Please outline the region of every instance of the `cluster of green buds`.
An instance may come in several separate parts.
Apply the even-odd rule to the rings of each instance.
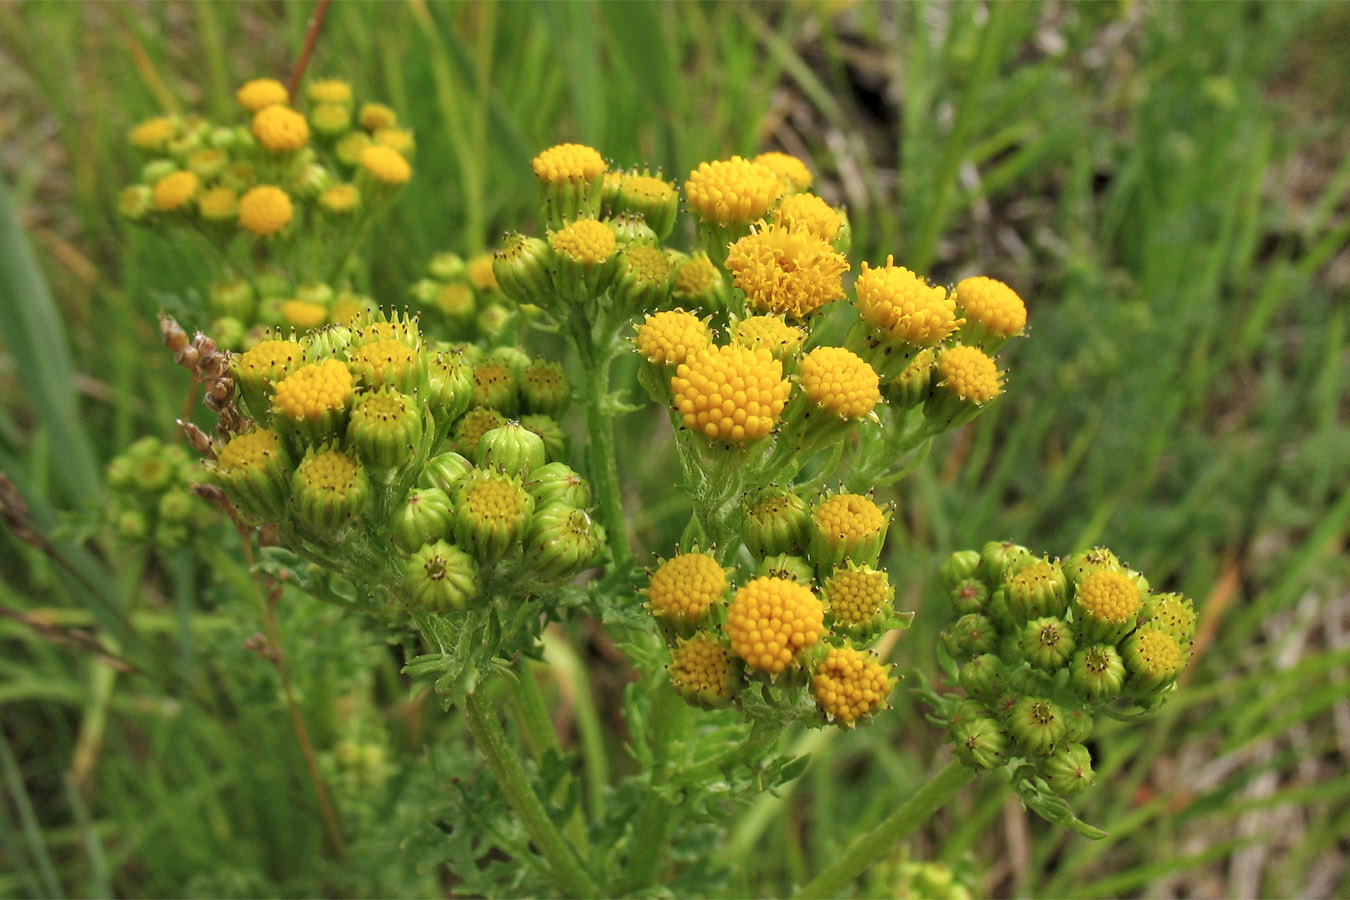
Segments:
[[[1196,615],[1191,601],[1179,594],[1153,592],[1143,575],[1121,563],[1112,551],[1101,546],[1060,561],[1038,556],[1014,542],[990,542],[980,551],[958,551],[941,567],[941,577],[959,617],[940,639],[966,700],[949,696],[939,701],[939,716],[947,726],[959,760],[981,770],[1008,767],[1014,782],[1058,796],[1076,793],[1093,783],[1092,757],[1086,745],[1098,717],[1130,718],[1155,710],[1169,698],[1190,655],[1195,636]]]
[[[493,268],[493,253],[474,255],[466,261],[457,253],[445,252],[432,257],[423,277],[410,288],[411,299],[418,309],[424,331],[451,340],[494,344],[513,339],[518,329],[519,311],[499,290]]]
[[[248,123],[216,123],[197,116],[160,116],[141,123],[128,134],[131,145],[148,156],[135,183],[122,190],[119,206],[124,218],[168,235],[190,233],[210,249],[216,269],[208,294],[213,334],[221,347],[242,348],[254,326],[292,326],[302,330],[345,320],[369,308],[370,302],[345,290],[345,271],[353,252],[369,234],[375,217],[389,207],[412,176],[413,135],[383,103],[356,104],[352,86],[340,80],[315,80],[306,85],[304,109],[296,106],[285,85],[267,78],[247,82],[236,93],[239,112]]]
[[[215,523],[216,519],[208,505],[193,494],[192,485],[199,475],[199,466],[180,445],[165,443],[154,437],[147,436],[136,441],[124,452],[113,458],[107,466],[106,481],[110,496],[105,515],[113,534],[121,540],[131,544],[146,545],[165,550],[180,546]]]
[[[891,513],[867,496],[843,492],[823,494],[811,506],[790,490],[767,490],[747,498],[745,543],[759,563],[743,573],[724,566],[713,553],[692,549],[660,562],[649,578],[646,603],[665,637],[672,657],[668,669],[672,685],[688,702],[709,708],[737,705],[752,715],[777,714],[779,718],[855,727],[883,708],[895,682],[890,666],[882,664],[871,647],[884,633],[908,626],[913,614],[898,615],[893,606],[895,592],[885,571],[877,568]]]

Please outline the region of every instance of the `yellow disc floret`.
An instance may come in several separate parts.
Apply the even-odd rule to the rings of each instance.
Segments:
[[[254,112],[273,105],[289,103],[289,92],[281,82],[271,78],[262,78],[249,81],[236,91],[236,99],[248,112]]]
[[[1148,680],[1166,679],[1178,674],[1185,664],[1185,655],[1175,638],[1158,629],[1142,627],[1125,642],[1125,658],[1128,666]]]
[[[277,383],[273,398],[274,409],[291,421],[298,422],[317,420],[333,411],[345,408],[354,396],[353,379],[346,365],[338,360],[330,359],[301,367]]]
[[[670,268],[669,259],[664,251],[656,247],[630,246],[625,249],[627,270],[636,281],[645,283],[664,284],[669,280]]]
[[[797,319],[810,315],[829,303],[844,296],[842,274],[849,269],[848,261],[825,241],[805,231],[793,231],[774,224],[767,224],[745,236],[731,246],[726,265],[733,275],[734,284],[745,292],[749,305],[762,312],[774,313]]]
[[[711,341],[706,323],[690,313],[678,308],[649,315],[637,331],[636,342],[639,352],[652,363],[676,365],[684,362],[690,355],[708,347]]]
[[[283,339],[270,339],[261,341],[238,357],[235,366],[240,377],[277,380],[287,374],[304,361],[305,350],[297,341]]]
[[[875,661],[866,653],[847,646],[830,648],[824,660],[818,665],[812,678],[812,692],[819,706],[827,716],[849,725],[870,714],[882,706],[893,685],[888,668]]]
[[[416,351],[405,342],[394,338],[384,338],[371,341],[354,350],[350,356],[352,368],[361,373],[362,377],[367,383],[378,384],[394,383],[404,379],[415,363]]]
[[[669,672],[672,684],[682,696],[705,701],[718,701],[723,703],[731,699],[732,661],[727,647],[719,641],[705,635],[697,635],[680,643],[673,652]]]
[[[981,326],[989,332],[1000,337],[1010,337],[1020,334],[1026,325],[1027,311],[1021,298],[1007,285],[1000,281],[983,276],[962,279],[955,287],[955,303],[970,321]]]
[[[824,634],[824,606],[811,590],[795,581],[767,576],[754,579],[737,592],[728,612],[726,631],[731,641],[733,652],[747,663],[748,667],[774,674],[781,672],[792,663],[797,653],[815,645]]]
[[[612,258],[617,250],[617,241],[613,231],[603,223],[594,219],[580,219],[549,235],[550,244],[555,252],[583,265],[590,266],[602,264]]]
[[[130,132],[128,139],[131,145],[141,150],[154,151],[162,151],[170,141],[178,135],[178,124],[176,120],[170,117],[155,117],[139,124]]]
[[[717,289],[721,280],[720,272],[708,257],[700,255],[691,258],[677,269],[672,293],[676,297],[682,299],[701,297]]]
[[[978,406],[986,403],[998,396],[1002,390],[998,371],[993,359],[976,347],[960,345],[943,350],[938,356],[936,368],[942,387],[964,400]]]
[[[803,329],[787,324],[782,317],[772,315],[757,315],[738,321],[731,327],[730,334],[732,341],[739,345],[751,348],[768,348],[777,358],[782,359],[798,350],[806,338],[806,333]]]
[[[186,171],[178,171],[169,174],[159,180],[154,186],[154,200],[156,208],[164,212],[175,212],[187,208],[192,202],[200,189],[200,180],[194,173]]]
[[[301,464],[307,490],[317,492],[344,495],[355,488],[362,473],[360,464],[355,457],[348,453],[333,449],[325,449],[306,458]]]
[[[869,414],[880,399],[879,378],[870,365],[846,348],[825,346],[811,351],[801,361],[799,379],[803,390],[814,405],[846,419],[860,418]]]
[[[735,156],[728,160],[701,163],[690,175],[685,184],[685,194],[690,209],[697,217],[717,225],[728,226],[748,224],[765,216],[782,193],[783,187],[773,169],[766,165]]]
[[[374,144],[364,148],[360,153],[359,162],[361,168],[382,185],[397,186],[406,184],[412,178],[412,167],[401,153],[392,147],[380,144]]]
[[[734,345],[708,347],[691,356],[679,366],[671,382],[675,408],[682,415],[685,426],[713,438],[740,443],[754,440],[768,435],[780,415],[791,389],[790,382],[782,376],[782,365],[767,348],[751,349]]]
[[[220,186],[209,189],[202,194],[198,201],[198,210],[204,220],[215,222],[225,222],[232,221],[237,216],[239,201],[238,193],[232,188]]]
[[[566,182],[587,182],[605,172],[607,165],[598,151],[588,146],[574,143],[564,143],[546,149],[533,159],[531,165],[537,177],[546,184],[560,184]]]
[[[350,84],[345,81],[337,79],[327,79],[311,82],[306,89],[306,94],[310,102],[316,104],[337,104],[350,106],[353,100],[353,93]]]
[[[1141,604],[1140,591],[1137,585],[1126,575],[1120,572],[1102,569],[1091,573],[1077,589],[1076,602],[1095,619],[1114,624],[1122,624],[1130,621],[1138,614]]]
[[[285,453],[277,433],[269,429],[258,429],[232,438],[221,450],[216,461],[219,470],[228,473],[235,473],[258,469],[264,466],[268,460]]]
[[[475,290],[482,292],[494,291],[498,289],[498,285],[493,268],[493,254],[489,252],[476,255],[468,260],[465,266],[465,274],[469,282]]]
[[[652,574],[647,596],[654,614],[663,619],[691,621],[702,617],[726,594],[728,583],[725,570],[711,555],[697,552],[679,554],[666,561]]]
[[[828,242],[834,241],[844,223],[843,217],[823,199],[811,193],[800,193],[785,197],[774,211],[773,220],[775,224],[792,231],[802,231]]]
[[[502,477],[485,477],[475,481],[465,494],[465,506],[470,517],[475,522],[488,524],[517,522],[528,514],[528,497],[515,481]]]
[[[323,305],[309,301],[295,300],[289,300],[281,304],[280,312],[283,318],[290,324],[298,328],[305,329],[315,328],[324,323],[328,316],[328,311]]]
[[[870,567],[847,566],[837,570],[825,583],[824,592],[827,609],[836,625],[847,628],[863,626],[874,621],[892,598],[894,590],[890,584],[887,573]]]
[[[294,210],[290,196],[282,189],[273,185],[262,185],[249,189],[239,200],[238,219],[240,226],[260,237],[272,236],[283,230],[292,221]]]
[[[955,331],[963,323],[955,315],[955,303],[943,287],[929,285],[919,276],[906,268],[895,266],[892,257],[888,257],[885,266],[873,269],[864,262],[855,284],[860,319],[887,338],[919,346],[933,346]]]
[[[795,190],[803,190],[810,186],[813,180],[813,175],[803,161],[794,156],[781,152],[772,151],[759,154],[754,158],[754,162],[764,165],[771,169],[784,185]]]
[[[812,513],[817,530],[823,534],[851,541],[871,539],[885,531],[888,525],[888,517],[885,511],[865,495],[849,493],[839,493],[817,504]]]
[[[251,129],[254,136],[262,146],[268,150],[279,153],[293,152],[300,149],[308,143],[310,135],[309,125],[303,115],[283,105],[272,105],[259,110],[254,114]]]

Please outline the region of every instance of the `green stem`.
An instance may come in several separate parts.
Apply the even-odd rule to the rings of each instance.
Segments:
[[[975,772],[958,761],[953,761],[899,808],[869,832],[855,840],[838,859],[793,896],[798,899],[840,897],[843,888],[891,851],[897,843],[908,835],[954,797],[958,791],[975,778]]]
[[[626,894],[651,885],[672,823],[673,803],[653,789],[643,806],[636,822],[627,878],[618,893]],[[650,713],[653,728],[651,740],[652,758],[652,785],[654,789],[668,784],[671,775],[670,754],[672,740],[681,730],[685,703],[663,678],[654,693]]]
[[[738,761],[743,761],[748,765],[753,766],[764,752],[778,742],[782,732],[781,723],[768,718],[756,718],[753,722],[750,730],[744,739],[718,756],[685,770],[681,774],[681,780],[687,783],[694,784],[704,782],[719,776],[724,769]]]
[[[511,807],[519,817],[531,839],[547,862],[555,887],[572,897],[593,897],[601,895],[598,887],[560,831],[549,817],[542,803],[532,788],[521,762],[492,710],[480,695],[481,688],[465,697],[464,708],[466,720],[479,748]]]
[[[593,338],[590,324],[578,310],[572,314],[571,329],[584,369],[589,472],[602,523],[606,529],[610,550],[616,564],[623,565],[632,558],[618,475],[612,423],[608,410],[611,402],[609,380],[613,355],[606,349],[597,348]]]
[[[540,761],[549,749],[560,750],[560,745],[537,682],[528,663],[522,663],[513,680],[509,679],[512,700],[523,736],[532,756]]]

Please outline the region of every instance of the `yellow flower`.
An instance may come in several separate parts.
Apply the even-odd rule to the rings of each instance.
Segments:
[[[350,105],[353,100],[353,94],[351,86],[345,81],[337,79],[316,80],[307,85],[306,94],[310,102],[314,104],[333,104]]]
[[[652,574],[647,594],[653,612],[657,617],[670,620],[694,621],[703,618],[727,592],[728,584],[725,570],[712,556],[697,552],[679,554],[666,561]]]
[[[735,156],[728,160],[701,163],[690,175],[685,184],[685,193],[690,210],[699,218],[716,225],[731,226],[748,224],[766,215],[782,192],[782,185],[774,171],[766,165]]]
[[[293,206],[289,195],[282,189],[272,185],[261,185],[250,189],[239,201],[238,217],[240,225],[257,236],[265,237],[277,234],[289,224],[293,216]]]
[[[364,344],[350,353],[350,362],[352,370],[359,374],[361,381],[368,385],[390,385],[411,390],[416,372],[417,352],[404,341],[392,338],[374,340]]]
[[[685,426],[713,438],[738,443],[752,441],[768,435],[781,414],[791,389],[790,382],[783,377],[781,363],[765,348],[754,350],[733,345],[708,347],[690,356],[679,366],[671,382],[674,406],[682,417]]]
[[[406,184],[412,176],[412,168],[403,155],[391,147],[374,144],[363,149],[360,154],[359,162],[362,169],[370,174],[378,183],[394,186]]]
[[[944,389],[965,401],[981,406],[998,396],[1002,390],[998,371],[993,359],[977,348],[961,345],[942,350],[937,359],[936,370],[941,380],[940,384]]]
[[[454,432],[454,449],[469,460],[476,460],[481,440],[486,433],[505,424],[507,420],[495,410],[484,406],[478,406],[468,411],[459,419]]]
[[[675,365],[682,363],[691,355],[707,347],[711,342],[706,323],[681,308],[648,315],[637,331],[636,344],[642,355],[652,363]]]
[[[599,152],[589,146],[573,143],[564,143],[546,149],[533,159],[531,165],[536,176],[545,184],[557,184],[565,182],[587,182],[605,172],[607,165]]]
[[[775,151],[762,153],[755,157],[754,161],[770,168],[786,187],[800,191],[809,187],[813,180],[813,175],[803,161],[792,155]]]
[[[696,254],[678,268],[676,272],[672,293],[675,298],[682,301],[703,301],[717,293],[722,285],[722,276],[720,271],[705,254]]]
[[[198,208],[203,219],[215,222],[232,221],[238,215],[239,197],[237,192],[227,187],[214,187],[202,194],[198,202]]]
[[[844,296],[841,276],[849,267],[847,260],[824,240],[802,231],[791,231],[773,224],[767,224],[745,236],[732,245],[726,261],[727,268],[732,272],[734,283],[746,293],[748,303],[755,309],[800,319],[810,315],[829,303]]]
[[[788,324],[778,315],[756,315],[735,322],[731,327],[730,336],[733,343],[753,349],[762,347],[770,350],[776,358],[782,360],[795,354],[801,347],[807,336],[803,329]]]
[[[359,208],[361,204],[360,190],[352,183],[339,183],[331,186],[322,192],[318,199],[318,204],[321,210],[329,215],[340,216],[350,214]]]
[[[314,422],[346,408],[354,396],[353,378],[346,365],[339,360],[330,359],[301,367],[277,383],[273,397],[273,407],[278,413],[295,423]]]
[[[178,124],[176,120],[170,117],[157,117],[145,121],[136,126],[130,133],[128,137],[129,143],[138,149],[155,152],[163,151],[170,141],[178,135]]]
[[[812,676],[812,692],[819,706],[827,716],[851,726],[858,720],[871,714],[883,705],[893,685],[889,675],[889,667],[881,665],[864,652],[846,646],[831,647]]]
[[[397,113],[387,105],[371,102],[363,105],[358,115],[358,121],[363,128],[372,133],[385,128],[394,127],[397,123]]]
[[[918,346],[934,346],[954,332],[963,322],[955,316],[955,302],[942,287],[929,285],[914,272],[893,264],[893,257],[888,257],[885,266],[872,269],[865,261],[855,284],[860,317],[864,322],[890,339]]]
[[[799,380],[806,395],[815,406],[846,419],[860,418],[869,414],[880,399],[879,379],[872,367],[845,347],[817,347],[801,360]]]
[[[552,232],[549,236],[550,243],[555,252],[585,266],[594,266],[602,264],[612,258],[617,251],[617,241],[612,230],[602,222],[594,219],[580,219],[558,231]]]
[[[224,473],[242,473],[263,468],[269,460],[284,456],[284,448],[276,432],[268,429],[259,429],[232,438],[221,450],[216,461],[217,468]]]
[[[709,635],[699,634],[680,642],[673,652],[669,672],[672,685],[677,692],[692,702],[707,706],[723,706],[732,699],[735,679],[730,652],[724,643]]]
[[[253,135],[265,149],[278,153],[292,152],[300,149],[308,143],[310,135],[309,125],[304,116],[288,107],[280,105],[272,105],[257,111],[254,115],[251,128]]]
[[[813,511],[813,518],[817,531],[844,540],[854,541],[871,539],[884,532],[888,524],[888,516],[880,507],[866,496],[852,493],[839,493],[817,504]]]
[[[843,217],[823,199],[813,194],[799,193],[784,198],[774,211],[773,218],[774,223],[788,230],[795,231],[803,231],[827,242],[833,242],[838,235],[844,223]]]
[[[847,565],[836,570],[827,580],[823,588],[826,608],[837,628],[860,629],[874,622],[884,612],[894,596],[894,588],[890,585],[887,573],[867,566]]]
[[[490,252],[485,252],[472,257],[465,265],[465,274],[469,282],[475,290],[482,292],[494,291],[498,289],[497,282],[493,268],[494,255]]]
[[[154,189],[154,200],[156,208],[164,212],[178,212],[189,206],[195,198],[200,188],[200,181],[196,175],[187,171],[178,171],[167,175],[156,182]]]
[[[961,280],[955,287],[955,302],[971,323],[980,326],[988,332],[999,337],[1006,338],[1020,334],[1026,325],[1027,312],[1023,301],[1007,284],[981,275]]]
[[[316,328],[325,322],[328,314],[326,308],[320,304],[301,300],[288,300],[281,305],[281,315],[289,323],[297,328],[306,329]]]
[[[305,350],[297,341],[281,339],[270,339],[261,341],[238,357],[235,362],[235,369],[240,377],[276,380],[287,374],[304,360]]]
[[[1131,622],[1138,613],[1141,605],[1140,591],[1137,585],[1126,575],[1120,572],[1102,569],[1092,572],[1077,589],[1075,601],[1091,618],[1118,625]]]
[[[378,130],[372,135],[372,139],[375,144],[389,147],[406,156],[411,155],[415,148],[415,141],[411,130],[399,128],[384,128]]]
[[[289,93],[285,86],[275,79],[262,78],[249,81],[236,91],[236,100],[249,112],[256,112],[269,106],[289,103]]]
[[[736,593],[728,612],[726,628],[734,653],[746,662],[750,668],[774,674],[780,673],[792,663],[797,653],[815,645],[825,633],[823,604],[807,587],[790,580],[766,576],[754,579]]]
[[[1174,638],[1162,631],[1145,625],[1133,633],[1122,643],[1121,654],[1130,684],[1146,690],[1156,689],[1172,681],[1186,664],[1187,656]]]

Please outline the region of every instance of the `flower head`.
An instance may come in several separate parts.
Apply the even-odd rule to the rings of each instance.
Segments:
[[[250,189],[239,199],[238,220],[241,227],[260,237],[272,236],[283,230],[293,218],[293,206],[290,196],[282,189],[273,185],[261,185]]]
[[[384,104],[369,102],[363,105],[358,115],[358,121],[362,128],[372,133],[383,129],[395,126],[398,121],[397,113],[390,107]]]
[[[770,432],[781,414],[791,389],[791,383],[783,377],[781,363],[766,349],[753,350],[733,345],[708,347],[690,356],[678,368],[671,382],[674,405],[688,428],[702,432],[711,438],[740,443],[764,437]]]
[[[766,576],[754,579],[737,592],[728,612],[726,628],[734,653],[745,661],[750,668],[776,674],[787,668],[798,653],[815,645],[825,632],[823,604],[810,589],[793,581]]]
[[[347,366],[339,360],[330,359],[303,366],[278,382],[273,393],[273,409],[292,423],[315,423],[348,406],[354,397],[354,388],[351,374]]]
[[[753,161],[766,166],[774,172],[786,188],[801,191],[810,186],[813,180],[813,176],[806,164],[798,158],[786,153],[775,151],[760,153]]]
[[[961,323],[955,316],[955,302],[942,287],[929,285],[919,276],[906,268],[895,266],[889,256],[884,267],[874,269],[864,262],[855,284],[859,314],[862,320],[886,338],[918,346],[933,346],[958,329]]]
[[[549,240],[555,252],[577,263],[588,266],[598,266],[610,260],[617,251],[617,240],[612,230],[606,224],[594,219],[580,219],[549,235]]]
[[[794,355],[801,347],[807,336],[803,329],[787,324],[782,317],[773,315],[756,315],[735,322],[730,329],[730,336],[733,343],[753,349],[766,348],[778,359],[783,360]]]
[[[497,290],[498,286],[493,267],[493,254],[489,252],[479,254],[469,259],[465,265],[465,275],[475,290],[482,292],[488,292]]]
[[[817,503],[812,511],[812,532],[810,542],[810,555],[819,572],[827,572],[846,559],[860,565],[876,565],[890,520],[889,512],[864,495],[851,493],[839,493]]]
[[[1159,629],[1143,626],[1130,635],[1120,649],[1130,685],[1145,690],[1151,690],[1165,685],[1173,680],[1185,665],[1186,656],[1178,642],[1172,637]]]
[[[686,361],[689,356],[709,346],[711,341],[706,322],[680,308],[648,315],[642,325],[637,328],[636,344],[640,353],[650,362],[663,365],[677,365]]]
[[[500,413],[489,407],[479,406],[471,409],[460,418],[455,428],[453,441],[456,451],[469,459],[476,459],[482,439],[488,432],[505,424],[506,420]]]
[[[324,306],[318,303],[295,299],[281,303],[280,312],[285,321],[298,328],[306,330],[316,328],[321,325],[327,320],[328,312]]]
[[[837,569],[826,581],[823,590],[825,606],[835,629],[852,631],[865,630],[890,610],[895,591],[886,572],[867,566],[847,565]]]
[[[533,159],[531,165],[537,177],[546,184],[556,184],[564,182],[588,182],[605,172],[607,165],[600,153],[589,146],[573,143],[564,143],[546,149]]]
[[[691,210],[697,217],[717,225],[731,226],[748,224],[764,216],[782,193],[782,185],[773,169],[766,165],[735,156],[728,160],[701,163],[690,175],[685,184],[686,199]]]
[[[352,518],[361,514],[369,497],[369,480],[364,468],[353,454],[328,447],[307,454],[292,476],[292,493],[296,500],[295,509],[296,517],[311,530],[325,537],[335,536]]]
[[[360,151],[359,164],[362,170],[367,173],[379,184],[389,186],[400,186],[406,184],[412,177],[412,168],[402,153],[392,147],[381,144],[371,144]]]
[[[889,676],[889,667],[881,665],[868,654],[847,646],[830,648],[825,657],[816,668],[812,677],[812,693],[822,711],[831,719],[837,719],[850,727],[882,706],[894,683]]]
[[[201,186],[200,180],[194,173],[187,171],[176,171],[158,180],[154,187],[154,202],[157,209],[164,212],[176,212],[187,208],[197,196]]]
[[[940,378],[939,386],[962,400],[981,407],[1003,392],[999,374],[993,359],[976,347],[958,345],[942,351],[937,358],[936,371]]]
[[[155,117],[138,124],[129,134],[128,139],[131,144],[138,149],[155,152],[163,151],[170,141],[178,135],[179,127],[177,121],[171,117]]]
[[[673,651],[669,671],[672,687],[690,702],[707,707],[725,706],[732,698],[737,678],[729,649],[724,642],[708,634],[698,634],[679,642]]]
[[[306,95],[309,101],[314,104],[338,104],[350,106],[353,101],[353,92],[351,86],[348,82],[338,79],[323,79],[310,82],[306,89]]]
[[[418,355],[417,351],[402,340],[391,338],[376,338],[351,351],[349,362],[351,370],[358,375],[365,385],[390,385],[406,390],[416,388]]]
[[[660,619],[691,622],[703,619],[709,612],[727,593],[728,583],[725,570],[713,557],[705,553],[691,552],[678,554],[665,562],[652,574],[647,594],[653,613]]]
[[[844,224],[843,217],[823,199],[811,193],[798,193],[784,198],[773,212],[774,223],[790,231],[802,231],[828,242],[835,240]]]
[[[733,282],[746,293],[748,303],[755,309],[798,319],[808,316],[831,302],[844,296],[842,274],[849,269],[848,261],[825,241],[806,231],[793,231],[774,224],[767,224],[733,243],[727,258],[727,267],[733,274]]]
[[[308,143],[310,135],[309,125],[304,116],[289,107],[278,104],[262,108],[254,114],[251,129],[254,136],[262,146],[268,150],[279,153],[293,152],[302,148]]]
[[[206,190],[198,200],[198,209],[203,219],[213,222],[227,222],[235,219],[238,212],[239,197],[236,191],[228,187],[219,186]]]
[[[500,560],[512,546],[519,541],[534,510],[534,500],[524,489],[519,478],[492,471],[477,470],[460,481],[456,488],[454,533],[456,541],[466,547],[471,547],[480,561],[493,562]]]
[[[236,99],[247,111],[254,112],[273,105],[289,103],[289,92],[279,80],[267,78],[259,78],[247,82],[236,91]]]
[[[1000,281],[983,276],[962,279],[955,287],[955,303],[970,323],[980,326],[990,334],[1002,338],[1008,338],[1021,333],[1027,322],[1027,311],[1021,298],[1007,285]]]
[[[1128,626],[1133,626],[1141,606],[1139,587],[1125,573],[1104,569],[1100,569],[1091,573],[1078,587],[1074,596],[1074,605],[1086,622],[1100,623],[1112,630],[1128,630]]]
[[[846,419],[857,419],[868,415],[880,400],[879,379],[876,373],[866,362],[844,347],[817,347],[801,359],[799,379],[803,390],[813,405]]]

